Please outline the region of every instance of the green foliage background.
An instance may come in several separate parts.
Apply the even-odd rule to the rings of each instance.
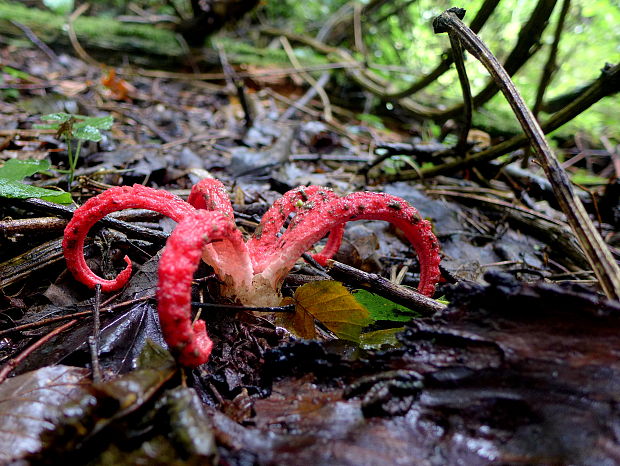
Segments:
[[[402,82],[403,87],[432,70],[439,61],[442,51],[450,47],[447,35],[435,35],[431,28],[432,19],[448,8],[455,6],[466,8],[465,23],[471,21],[483,2],[479,0],[457,3],[444,0],[399,0],[386,4],[364,24],[364,40],[370,61],[377,64],[402,67],[409,72],[385,73],[392,80]],[[620,4],[615,0],[573,0],[567,17],[558,55],[558,70],[546,93],[546,99],[558,96],[598,77],[600,70],[606,62],[613,63],[620,61]],[[298,2],[293,0],[267,2],[262,9],[268,20],[283,27],[289,26],[297,32],[313,36],[331,15],[348,2],[342,0]],[[479,34],[491,49],[500,59],[508,54],[516,42],[521,27],[528,19],[537,2],[533,0],[511,2],[504,0],[496,9]],[[595,107],[558,131],[565,134],[574,134],[576,130],[584,130],[594,134],[603,133],[620,143],[620,126],[617,118],[620,99],[617,95],[599,102]],[[549,23],[542,36],[542,47],[513,78],[528,103],[533,104],[540,75],[546,60],[561,6],[558,0]],[[455,69],[451,69],[434,84],[415,97],[429,104],[448,104],[460,100],[460,89]],[[518,131],[518,126],[501,94],[497,96],[475,115],[478,125],[492,118],[494,126],[503,126],[506,131]],[[473,93],[483,88],[489,76],[476,60],[470,59],[466,63]],[[377,18],[385,16],[396,11],[380,24],[372,22]]]

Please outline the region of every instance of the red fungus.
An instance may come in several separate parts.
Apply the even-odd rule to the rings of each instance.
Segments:
[[[191,324],[191,280],[201,258],[214,268],[222,284],[222,295],[256,306],[278,304],[281,282],[300,256],[328,233],[328,241],[322,252],[313,256],[322,264],[338,251],[346,222],[358,220],[385,220],[401,229],[418,254],[421,272],[419,292],[431,296],[439,277],[439,245],[429,222],[422,219],[416,209],[400,198],[386,194],[362,192],[340,197],[328,189],[314,186],[289,191],[268,210],[251,238],[245,243],[239,230],[235,227],[232,208],[226,191],[220,181],[210,179],[202,181],[194,187],[187,203],[168,193],[140,186],[113,188],[90,200],[76,211],[65,231],[64,248],[69,268],[78,279],[91,287],[100,282],[105,291],[117,289],[125,284],[131,272],[131,264],[127,258],[128,267],[114,280],[103,280],[90,271],[83,258],[83,244],[86,233],[100,218],[113,211],[134,207],[151,209],[175,219],[179,224],[168,240],[160,263],[159,274],[158,306],[163,333],[170,347],[177,354],[181,364],[192,367],[207,362],[212,346],[203,321]],[[295,214],[283,232],[285,224],[291,214]]]

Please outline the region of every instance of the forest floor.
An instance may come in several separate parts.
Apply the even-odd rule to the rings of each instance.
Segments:
[[[132,235],[101,227],[87,247],[88,264],[103,275],[115,277],[127,252],[137,271],[123,291],[96,298],[94,292],[76,281],[66,268],[60,243],[67,218],[47,204],[3,198],[0,211],[0,462],[56,463],[64,461],[98,464],[203,464],[208,461],[224,464],[619,464],[620,303],[605,299],[542,174],[520,168],[519,163],[485,164],[452,177],[382,183],[385,174],[393,175],[426,146],[440,153],[445,143],[429,139],[423,125],[365,124],[351,110],[333,106],[335,118],[326,123],[321,106],[294,107],[304,91],[295,77],[255,67],[239,93],[234,78],[211,83],[188,75],[140,71],[117,75],[66,54],[49,57],[37,48],[0,48],[4,98],[0,100],[0,160],[49,160],[52,166],[27,181],[39,187],[67,189],[67,145],[51,130],[34,129],[41,115],[59,113],[114,117],[113,125],[100,142],[83,144],[70,193],[77,205],[113,186],[143,184],[187,197],[192,186],[205,177],[217,177],[229,189],[238,225],[250,234],[267,208],[285,192],[298,186],[321,185],[341,195],[360,190],[385,192],[408,200],[432,225],[441,247],[443,280],[434,296],[449,304],[436,314],[405,300],[404,311],[392,303],[388,314],[364,330],[357,342],[340,339],[319,323],[315,340],[299,339],[293,330],[275,324],[272,315],[216,307],[201,311],[216,345],[210,361],[197,369],[182,372],[166,352],[156,313],[157,264],[164,238],[175,228],[173,222],[148,212],[133,211],[120,219],[142,228]],[[397,286],[416,287],[419,277],[418,260],[396,229],[383,222],[351,222],[336,260],[360,270],[390,278]],[[593,205],[591,192],[579,194],[592,207],[599,206],[598,226],[615,254],[619,242],[610,195]],[[285,296],[330,272],[301,262],[283,283]],[[98,361],[101,379],[93,382],[91,346],[94,306],[101,311]],[[210,270],[199,269],[197,299],[208,302],[218,297]],[[567,154],[581,156],[583,163],[613,166],[613,158],[581,147],[568,147]],[[381,153],[398,147],[401,153],[375,164]],[[361,287],[348,274],[338,278],[352,290]],[[491,136],[481,133],[480,148],[491,143]]]

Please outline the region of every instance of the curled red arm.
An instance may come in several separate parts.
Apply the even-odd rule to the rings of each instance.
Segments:
[[[420,293],[431,296],[440,277],[439,265],[440,261],[438,240],[433,233],[430,222],[423,220],[417,210],[401,198],[383,193],[360,192],[350,194],[308,211],[304,216],[294,218],[273,249],[272,253],[266,260],[269,264],[262,273],[266,278],[276,284],[283,279],[298,258],[310,247],[327,233],[338,226],[354,220],[385,220],[401,229],[417,253],[420,265],[420,281],[418,289]]]
[[[169,217],[178,222],[186,215],[196,210],[181,199],[163,190],[158,190],[138,185],[132,187],[114,187],[89,200],[75,211],[73,217],[66,227],[64,233],[63,250],[68,268],[77,280],[94,289],[95,284],[100,284],[104,292],[112,291],[122,288],[130,278],[131,272],[131,262],[126,255],[125,260],[127,266],[114,280],[106,280],[96,275],[87,265],[83,255],[84,240],[90,229],[95,223],[110,213],[130,208],[142,208],[155,211]]]
[[[229,219],[220,213],[198,210],[183,218],[167,241],[159,266],[158,308],[163,335],[171,350],[183,366],[195,367],[208,361],[213,344],[207,334],[204,321],[191,322],[191,289],[193,276],[199,264],[204,246],[215,241],[229,241],[232,247],[239,251],[240,258],[245,254],[245,247],[240,233]]]

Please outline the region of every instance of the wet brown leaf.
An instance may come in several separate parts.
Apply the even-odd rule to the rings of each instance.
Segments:
[[[43,432],[53,427],[55,423],[62,415],[60,408],[69,401],[81,395],[86,391],[85,386],[90,383],[86,378],[88,373],[87,369],[59,365],[47,367],[20,375],[7,380],[0,385],[0,462],[3,464],[20,459],[25,455],[39,450],[41,446],[39,435]]]

